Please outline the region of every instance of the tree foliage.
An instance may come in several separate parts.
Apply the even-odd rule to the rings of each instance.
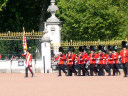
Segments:
[[[9,0],[0,0],[0,10],[1,12],[3,8],[5,8],[8,1]]]
[[[75,41],[82,40],[80,41],[96,40],[100,39],[102,40],[123,39],[127,37],[128,37],[128,4],[127,0],[56,0],[58,6],[60,10],[57,12],[57,16],[63,21],[62,30],[62,38],[64,41],[75,40]],[[46,11],[48,7],[50,4],[50,0],[0,0],[0,32],[5,32],[9,31],[14,32],[18,32],[22,31],[23,26],[25,27],[26,31],[31,31],[33,30],[38,31],[43,29],[43,22],[49,17],[47,11]],[[22,41],[0,41],[0,45],[1,45],[0,49],[0,53],[7,54],[5,53],[14,54],[18,54],[22,52]],[[32,52],[36,52],[35,51],[37,47],[38,40],[28,40],[28,46],[30,46]]]
[[[14,32],[22,32],[23,30],[23,26],[24,26],[26,31],[29,32],[33,30],[38,31],[39,31],[40,24],[42,27],[43,22],[48,18],[47,9],[49,5],[50,1],[51,0],[0,0],[0,32],[5,32],[9,31]],[[0,53],[3,54],[21,54],[23,52],[22,47],[22,41],[15,41],[11,40],[13,41],[0,41],[0,45],[1,45],[0,49]],[[28,47],[31,47],[30,51],[33,53],[35,52],[39,42],[38,40],[27,40],[28,44]]]
[[[57,0],[57,4],[58,4],[60,10],[59,11],[57,14],[59,17],[63,22],[62,35],[62,39],[65,40],[85,40],[83,41],[90,40],[96,40],[100,39],[103,40],[122,39],[126,38],[128,31],[128,5],[127,0]]]
[[[23,25],[26,29],[26,31],[30,31],[34,30],[38,31],[39,30],[39,26],[40,22],[41,13],[44,13],[41,15],[44,15],[42,19],[43,19],[42,22],[43,23],[47,17],[47,11],[46,11],[49,4],[49,1],[51,0],[8,0],[7,5],[6,3],[6,8],[2,8],[4,9],[0,12],[0,19],[1,17],[0,22],[1,20],[0,25],[0,32],[5,32],[9,31],[9,30],[13,32],[17,32],[22,31]]]

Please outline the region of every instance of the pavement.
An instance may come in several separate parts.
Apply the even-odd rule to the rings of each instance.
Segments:
[[[39,73],[35,73],[34,77],[31,77],[30,73],[28,78],[24,78],[24,74],[16,73],[0,73],[0,96],[128,96],[128,77],[123,77],[123,71],[120,76],[71,76],[73,77],[65,76],[63,73],[61,77],[56,76],[59,74],[57,73],[51,73],[47,74]]]

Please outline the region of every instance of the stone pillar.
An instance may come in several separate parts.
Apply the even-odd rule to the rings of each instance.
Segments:
[[[55,23],[54,21],[54,24],[50,22],[46,22],[46,28],[48,32],[49,33],[47,33],[50,38],[51,42],[53,45],[53,50],[54,52],[52,53],[57,54],[59,53],[58,50],[59,46],[60,48],[61,38],[61,28],[60,23]]]
[[[47,19],[47,20],[44,25],[45,25],[45,29],[49,32],[47,34],[50,38],[51,42],[53,45],[53,50],[54,52],[52,53],[56,54],[60,53],[58,51],[59,46],[60,48],[61,36],[61,26],[62,22],[55,16],[55,14],[59,9],[57,5],[55,5],[55,0],[51,0],[51,5],[48,7],[47,11],[51,13],[51,17]]]
[[[42,59],[43,65],[44,73],[52,73],[51,62],[51,54],[50,41],[50,37],[46,34],[45,33],[41,40],[41,45]]]

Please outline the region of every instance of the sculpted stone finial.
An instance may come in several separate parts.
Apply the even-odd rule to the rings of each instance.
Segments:
[[[51,3],[55,3],[55,0],[51,0]]]
[[[47,19],[47,22],[58,22],[59,20],[55,15],[55,14],[59,9],[57,5],[55,5],[55,0],[51,0],[51,4],[48,8],[47,11],[51,13],[51,17]]]

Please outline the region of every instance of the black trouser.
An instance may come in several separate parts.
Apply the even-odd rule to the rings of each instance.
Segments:
[[[103,64],[98,64],[99,71],[98,74],[99,76],[103,76],[104,73],[103,68]]]
[[[76,76],[77,74],[77,72],[75,68],[75,64],[72,65],[73,73],[75,73]]]
[[[87,64],[85,62],[84,66],[85,70],[85,75],[89,75],[88,68],[86,68]]]
[[[97,76],[98,70],[98,64],[94,64],[94,72]]]
[[[68,76],[72,76],[72,72],[74,71],[72,65],[67,65],[68,75]]]
[[[94,75],[93,72],[95,72],[95,64],[90,64],[90,75],[93,76]]]
[[[59,66],[58,64],[59,72],[59,76],[61,76],[61,69],[64,73],[68,73],[65,71],[64,64],[60,64]]]
[[[124,76],[126,77],[128,74],[128,63],[121,64],[123,65]]]
[[[118,68],[118,64],[114,64],[114,74],[115,76],[115,72],[118,76],[118,72],[120,76],[120,72]]]
[[[30,66],[29,66],[25,68],[25,74],[27,78],[28,76],[28,69],[31,73],[33,77],[33,73]]]
[[[114,68],[114,64],[108,64],[109,68],[109,75],[111,75],[111,68],[113,71],[113,76],[115,71]]]
[[[85,76],[85,70],[86,70],[84,66],[84,64],[78,64],[78,75],[81,76],[81,69],[83,73],[83,76]]]
[[[106,72],[109,73],[109,70],[106,64],[103,64],[103,70],[104,68]],[[103,74],[105,75],[105,71]]]

